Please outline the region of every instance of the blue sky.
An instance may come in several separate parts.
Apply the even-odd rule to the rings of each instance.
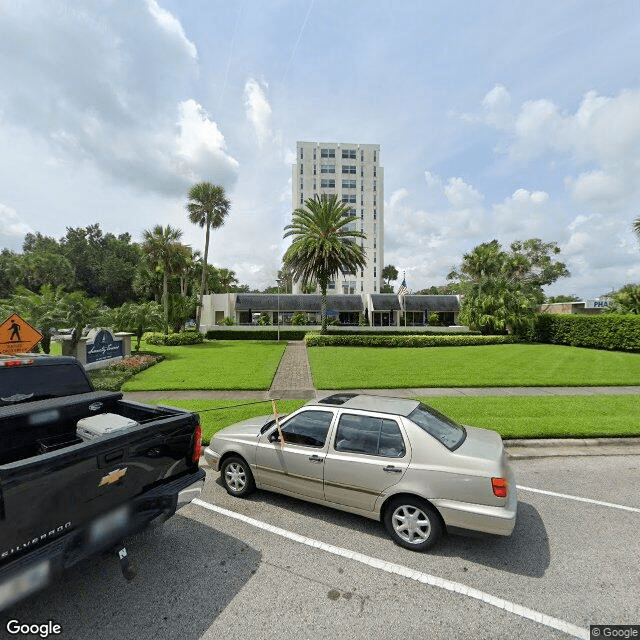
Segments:
[[[446,283],[446,275],[474,245],[497,238],[504,243],[534,237],[557,242],[572,275],[547,290],[592,298],[640,278],[640,245],[630,228],[640,211],[640,6],[636,0],[500,2],[277,0],[223,2],[198,0],[60,1],[10,0],[0,5],[0,246],[18,250],[29,230],[60,238],[67,228],[99,222],[104,231],[127,232],[140,241],[143,230],[157,223],[182,227],[184,241],[202,250],[202,233],[188,222],[184,207],[189,186],[202,179],[225,185],[233,205],[226,225],[211,236],[210,261],[235,270],[240,280],[260,289],[273,283],[287,243],[281,237],[291,214],[291,170],[297,140],[379,143],[385,174],[385,261],[405,272],[410,290]]]

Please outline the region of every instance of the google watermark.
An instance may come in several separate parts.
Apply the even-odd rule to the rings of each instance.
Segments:
[[[16,619],[7,621],[6,628],[9,634],[16,636],[36,635],[42,638],[59,635],[63,632],[60,624],[54,623],[51,619],[43,623],[33,624],[23,623]]]
[[[590,625],[590,640],[596,639],[598,640],[611,638],[618,639],[623,639],[627,640],[636,638],[640,640],[640,625]]]

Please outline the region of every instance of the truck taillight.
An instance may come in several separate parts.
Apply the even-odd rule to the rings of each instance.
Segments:
[[[10,367],[26,365],[33,364],[33,360],[16,359],[12,360],[8,360],[0,361],[0,366]]]
[[[507,479],[502,477],[492,477],[491,480],[493,492],[496,497],[507,497],[508,489]]]
[[[201,455],[201,448],[202,430],[200,425],[198,424],[195,429],[194,437],[195,439],[192,459],[196,464],[199,460]]]

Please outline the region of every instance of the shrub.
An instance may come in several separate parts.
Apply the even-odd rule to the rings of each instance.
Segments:
[[[271,328],[264,330],[210,330],[205,334],[207,339],[212,340],[278,340],[278,332],[276,328]],[[303,340],[307,331],[301,330],[280,328],[280,340]]]
[[[231,326],[235,325],[235,320],[231,317],[226,315],[220,323],[220,325]]]
[[[143,339],[149,344],[167,346],[178,346],[200,344],[204,341],[204,336],[199,332],[190,331],[188,332],[173,333],[166,335],[160,332],[148,332],[143,335]]]
[[[90,378],[95,389],[99,390],[116,391],[120,389],[124,383],[136,374],[156,364],[165,358],[161,355],[154,356],[146,354],[140,354],[123,359],[105,368],[92,370],[88,372]]]
[[[261,326],[267,326],[272,324],[271,318],[270,314],[264,312],[260,315],[258,323]]]
[[[529,341],[609,350],[626,351],[640,351],[640,316],[634,314],[622,315],[618,314],[584,315],[538,314],[535,319],[533,329],[522,336]]]
[[[304,325],[305,325],[307,321],[306,316],[303,312],[297,312],[292,315],[290,323],[295,326]]]
[[[305,338],[306,346],[354,346],[392,348],[401,347],[469,346],[482,345],[515,343],[521,340],[515,336],[503,335],[484,336],[482,335],[466,334],[448,335],[434,334],[374,335],[342,334],[338,335],[323,335],[316,333],[308,333]]]

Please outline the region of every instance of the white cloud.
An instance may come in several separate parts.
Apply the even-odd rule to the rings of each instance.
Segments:
[[[239,165],[238,161],[227,154],[225,140],[216,123],[211,120],[201,105],[191,99],[180,103],[178,124],[180,132],[175,143],[175,154],[178,159],[179,172],[192,182],[204,179],[209,179],[228,188],[234,183]]]
[[[197,50],[195,44],[188,39],[179,20],[168,11],[160,7],[155,0],[146,0],[148,10],[155,19],[160,27],[169,35],[175,39],[183,46],[186,51],[193,59],[197,59]]]
[[[266,96],[263,88],[257,80],[250,79],[245,83],[244,94],[245,107],[248,119],[253,127],[259,143],[261,146],[267,141],[273,137],[271,129],[271,118],[272,110]]]
[[[541,99],[524,102],[517,113],[509,115],[510,96],[504,87],[496,87],[483,99],[483,107],[487,113],[484,121],[500,130],[507,130],[511,137],[508,154],[517,163],[526,163],[545,156],[559,156],[567,160],[576,173],[565,176],[565,184],[576,204],[594,212],[622,211],[640,196],[640,90],[626,90],[613,97],[603,96],[594,91],[586,93],[574,114],[562,112],[552,100]]]
[[[35,232],[28,224],[21,220],[19,215],[16,210],[4,204],[0,203],[0,219],[2,222],[0,225],[0,244],[3,244],[6,239],[13,238],[12,245],[18,239],[21,245],[24,234]]]
[[[498,129],[507,129],[512,125],[513,117],[510,111],[511,97],[507,89],[502,85],[496,85],[485,97],[481,103],[485,113],[484,120],[489,124],[494,126]]]
[[[91,163],[117,184],[133,186],[140,190],[171,196],[183,196],[192,180],[215,177],[217,181],[231,187],[237,176],[237,161],[226,153],[224,139],[216,124],[195,101],[185,97],[189,84],[198,74],[196,47],[187,38],[178,19],[153,0],[110,5],[110,11],[98,12],[90,0],[74,3],[73,9],[51,2],[20,3],[10,4],[0,23],[0,82],[4,88],[0,98],[0,111],[6,124],[29,130],[31,135],[46,140],[59,160],[75,165]]]
[[[549,210],[547,206],[549,202],[549,196],[546,192],[540,191],[531,192],[525,189],[519,189],[501,203],[492,205],[492,223],[497,235],[501,237],[509,236],[513,238],[521,238],[540,237],[548,228],[548,216]]]

